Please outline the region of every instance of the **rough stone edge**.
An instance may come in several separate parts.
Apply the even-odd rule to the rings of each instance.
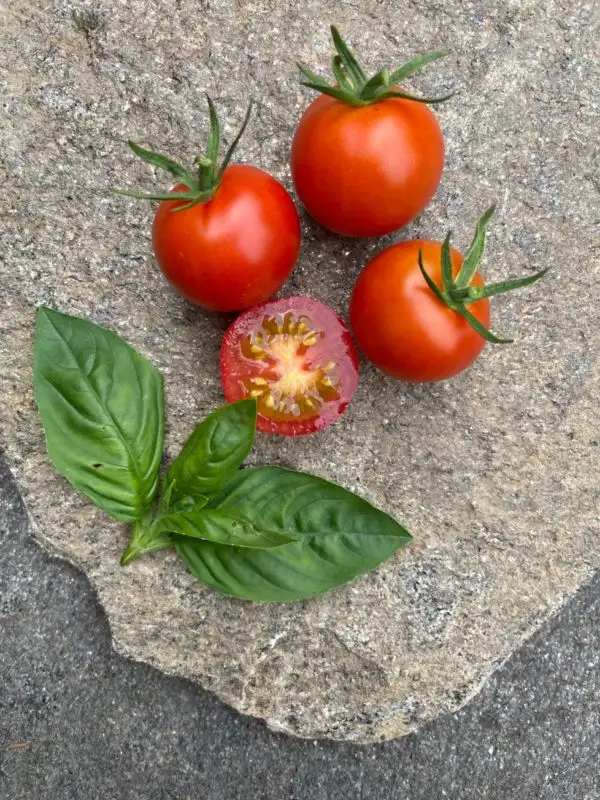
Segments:
[[[101,592],[95,581],[78,561],[54,545],[50,539],[46,537],[41,526],[36,522],[20,489],[17,479],[8,459],[4,455],[8,468],[9,474],[16,487],[18,496],[26,513],[28,526],[31,531],[31,537],[47,555],[66,563],[73,567],[84,576],[107,621],[110,634],[111,647],[117,655],[135,663],[142,664],[160,672],[168,677],[191,682],[232,708],[239,714],[263,721],[271,732],[308,740],[323,740],[360,746],[377,744],[404,738],[417,732],[422,728],[436,720],[455,714],[470,703],[481,691],[491,677],[509,661],[511,657],[562,610],[582,588],[591,581],[598,570],[593,570],[583,578],[573,590],[566,594],[544,615],[540,615],[518,640],[514,647],[507,649],[504,655],[491,662],[489,668],[483,671],[479,678],[472,681],[466,694],[457,704],[435,716],[431,716],[414,725],[402,723],[403,731],[395,735],[389,733],[390,725],[386,725],[388,733],[374,738],[357,736],[352,738],[341,738],[323,735],[303,735],[283,725],[279,722],[241,709],[231,701],[225,699],[213,691],[204,687],[200,681],[150,663],[129,650],[115,634],[110,616],[104,605]]]

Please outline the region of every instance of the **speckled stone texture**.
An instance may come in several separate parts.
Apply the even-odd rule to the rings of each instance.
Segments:
[[[303,736],[366,742],[401,736],[431,718],[464,705],[496,667],[596,569],[600,563],[597,398],[600,392],[600,313],[598,309],[598,94],[600,57],[598,7],[592,2],[458,2],[284,0],[151,0],[31,3],[14,0],[3,11],[0,37],[1,149],[0,350],[0,438],[42,543],[86,571],[109,617],[115,646],[123,654],[197,681],[243,712],[265,718],[272,728]],[[340,422],[321,435],[296,441],[260,436],[252,461],[308,469],[344,484],[394,514],[417,535],[413,545],[375,572],[321,599],[289,606],[254,606],[222,598],[198,585],[171,553],[155,554],[123,570],[117,560],[128,534],[68,487],[48,465],[30,388],[34,307],[44,303],[112,327],[166,374],[169,455],[173,455],[198,420],[222,402],[216,358],[226,320],[196,310],[171,291],[152,261],[149,238],[152,207],[108,194],[109,185],[162,185],[125,147],[127,137],[190,161],[208,132],[203,93],[209,90],[226,119],[225,136],[231,137],[250,94],[259,100],[256,114],[240,147],[239,158],[265,167],[289,186],[288,151],[291,133],[310,95],[297,86],[296,58],[326,70],[330,53],[328,23],[336,22],[371,70],[431,49],[450,48],[454,55],[411,83],[426,93],[459,87],[460,95],[437,112],[447,140],[447,163],[441,190],[421,218],[395,238],[442,237],[450,226],[460,247],[468,244],[475,221],[492,199],[499,201],[484,270],[490,280],[551,267],[543,286],[494,301],[496,327],[516,334],[516,345],[486,350],[472,370],[447,384],[414,387],[392,382],[364,364],[356,399]],[[351,241],[331,236],[304,218],[304,249],[287,292],[314,295],[344,314],[355,276],[385,241]]]

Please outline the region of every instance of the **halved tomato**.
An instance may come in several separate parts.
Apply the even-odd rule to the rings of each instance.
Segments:
[[[358,380],[358,355],[347,327],[332,309],[320,302],[308,297],[290,297],[265,303],[242,313],[230,326],[225,335],[221,351],[221,378],[226,400],[232,402],[248,397],[256,397],[258,412],[258,430],[291,436],[303,435],[323,429],[343,413],[355,392]]]

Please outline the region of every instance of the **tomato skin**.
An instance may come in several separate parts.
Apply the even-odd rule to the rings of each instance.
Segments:
[[[418,253],[422,250],[424,268],[441,289],[441,242],[425,240],[414,240],[399,243],[381,252],[364,268],[355,285],[350,304],[350,321],[356,339],[365,357],[382,370],[396,379],[417,382],[438,381],[452,377],[468,367],[482,351],[485,341],[458,313],[444,305],[427,286],[418,266]],[[490,323],[490,307],[487,298],[467,306],[477,319],[487,328]],[[451,247],[452,272],[455,277],[463,261],[463,255]],[[484,283],[478,272],[470,284],[483,287]]]
[[[293,140],[291,154],[292,175],[299,198],[311,216],[323,226],[336,233],[348,236],[377,236],[391,233],[413,220],[428,204],[440,183],[444,162],[444,143],[441,130],[434,114],[425,104],[398,98],[390,98],[364,107],[354,107],[329,96],[322,95],[311,103],[300,121]]]
[[[240,310],[265,300],[279,290],[291,274],[300,250],[301,232],[298,212],[290,196],[280,183],[259,168],[238,164],[227,167],[219,187],[211,200],[181,211],[173,211],[182,201],[162,201],[153,222],[152,241],[157,262],[170,283],[187,299],[209,310],[223,312]],[[186,187],[178,185],[172,191],[185,191]]]
[[[225,332],[220,354],[221,378],[225,399],[230,403],[249,396],[249,384],[252,380],[270,378],[278,369],[260,357],[253,359],[244,356],[241,346],[242,339],[261,330],[264,318],[281,321],[290,311],[294,320],[305,319],[309,332],[314,330],[324,333],[322,339],[299,356],[303,368],[310,372],[325,364],[336,364],[333,372],[327,375],[333,377],[336,391],[334,396],[327,396],[318,411],[295,418],[267,411],[258,399],[257,427],[260,431],[291,436],[299,436],[322,430],[337,419],[345,410],[352,399],[358,383],[359,360],[357,351],[348,328],[332,309],[313,298],[296,296],[273,300],[247,310],[236,318]],[[273,352],[266,344],[267,355]]]

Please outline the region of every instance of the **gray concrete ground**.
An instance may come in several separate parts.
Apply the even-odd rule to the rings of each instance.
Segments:
[[[0,800],[326,800],[595,800],[600,797],[598,766],[600,758],[600,582],[597,578],[500,669],[473,703],[454,716],[439,719],[414,735],[384,745],[356,746],[294,739],[269,732],[260,722],[241,716],[189,682],[169,678],[148,667],[125,660],[112,652],[107,622],[85,578],[71,567],[50,558],[31,540],[26,513],[4,462],[0,460]]]

